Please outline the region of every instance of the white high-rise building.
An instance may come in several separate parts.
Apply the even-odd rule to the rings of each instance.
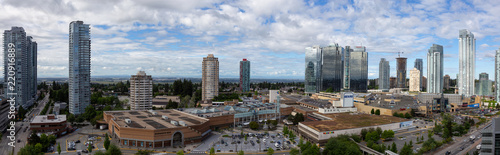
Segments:
[[[410,70],[410,74],[409,87],[409,91],[412,92],[419,92],[420,90],[420,70],[416,68],[412,68],[414,69]]]
[[[218,58],[214,57],[213,53],[208,55],[208,56],[203,58],[202,67],[202,100],[210,100],[212,99],[216,96],[218,96],[218,92],[219,88],[218,89],[219,75],[219,63]]]
[[[497,103],[500,103],[500,47],[499,50],[496,50],[495,61],[495,95]]]
[[[443,86],[444,82],[443,77],[443,46],[435,44],[433,44],[431,48],[428,50],[427,57],[427,92],[430,93],[442,93]]]
[[[475,69],[475,39],[473,33],[465,29],[459,30],[459,67],[458,84],[459,94],[465,95],[467,97],[474,95],[474,83],[475,77],[474,79]]]
[[[131,105],[130,103],[131,110],[150,110],[152,109],[153,89],[153,80],[151,75],[146,75],[145,71],[139,71],[136,75],[132,75],[130,79],[130,93]]]
[[[81,21],[72,21],[69,26],[69,112],[76,115],[84,113],[87,106],[90,105],[90,100],[91,94],[90,88],[91,53],[90,26],[89,24],[85,24]]]

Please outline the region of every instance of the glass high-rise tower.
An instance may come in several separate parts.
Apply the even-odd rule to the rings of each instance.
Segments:
[[[398,57],[397,59],[396,57],[397,63],[397,75],[396,88],[406,88],[406,66],[407,58],[402,57]]]
[[[483,96],[487,96],[491,95],[492,90],[491,92],[492,83],[489,79],[489,75],[486,73],[483,73],[479,74],[479,80],[476,86],[476,91],[477,95]]]
[[[85,112],[85,108],[90,104],[90,99],[91,93],[90,89],[91,71],[91,51],[90,28],[90,24],[84,24],[83,21],[74,21],[69,24],[69,112],[76,115],[81,114]]]
[[[349,82],[350,86],[349,87],[351,91],[358,92],[365,92],[367,91],[368,71],[368,54],[366,51],[366,47],[364,46],[355,46],[352,52],[349,52],[350,57],[349,62],[349,74],[350,78]]]
[[[240,87],[240,91],[242,92],[246,92],[250,91],[250,61],[246,60],[248,59],[242,59],[244,60],[240,61],[240,82],[239,80]]]
[[[443,55],[443,46],[435,44],[433,44],[428,51],[427,56],[427,92],[430,93],[442,93],[442,91],[444,83],[443,74],[444,76],[443,68],[444,70],[443,64],[444,66]]]
[[[350,84],[351,80],[350,75],[350,56],[352,51],[353,53],[353,49],[349,46],[346,46],[344,51],[343,62],[344,62],[343,69],[343,90],[347,90],[346,91],[350,90]]]
[[[494,66],[495,72],[495,98],[498,104],[500,101],[500,47],[499,50],[496,50],[495,59],[495,68]]]
[[[474,79],[475,67],[475,39],[473,33],[465,29],[461,29],[463,30],[459,30],[459,64],[458,85],[459,93],[467,97],[474,95],[474,83],[475,77]]]
[[[335,45],[331,45],[324,47],[321,48],[322,55],[321,82],[321,91],[326,91],[324,90],[330,89],[334,91],[334,92],[338,92],[340,91],[342,87],[343,69],[343,54],[344,48],[338,45],[339,44],[333,44]]]
[[[15,97],[15,105],[17,109],[20,105],[25,109],[33,105],[36,99],[37,89],[37,43],[33,41],[32,36],[27,36],[23,27],[12,27],[11,30],[5,30],[3,35],[4,39],[3,41],[4,55],[4,84],[3,86],[6,98]]]
[[[417,68],[420,72],[420,80],[419,78],[420,84],[420,90],[422,90],[424,86],[422,86],[426,84],[422,82],[423,72],[423,60],[419,58],[418,57],[415,61],[414,66],[414,68]]]
[[[313,47],[308,47],[306,48],[305,59],[305,68],[306,66],[305,73],[305,92],[310,94],[315,93],[320,91],[321,81],[321,73],[322,55],[320,46],[311,46]]]
[[[390,80],[389,82],[390,76],[390,69],[389,60],[388,62],[385,58],[381,58],[379,65],[379,89],[382,90],[389,90],[390,88]]]

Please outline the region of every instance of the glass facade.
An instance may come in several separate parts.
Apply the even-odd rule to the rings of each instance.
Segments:
[[[368,71],[368,55],[366,51],[366,47],[362,46],[356,46],[350,54],[350,60],[349,58],[350,67],[349,71],[350,79],[350,90],[356,92],[365,92],[367,91]]]
[[[430,93],[442,93],[443,85],[444,85],[443,74],[444,76],[443,67],[443,46],[435,44],[433,44],[431,48],[428,50],[427,57],[427,92]]]
[[[15,97],[15,105],[17,108],[21,106],[25,109],[33,105],[36,99],[37,89],[37,43],[33,41],[32,37],[26,35],[24,28],[20,27],[12,27],[11,30],[5,30],[3,35],[4,61],[4,93],[6,98]],[[8,85],[9,82],[15,82],[15,85]],[[13,78],[16,80],[14,81],[8,80]],[[10,67],[14,67],[14,70],[8,68]],[[11,62],[8,60],[16,60]],[[15,95],[11,94],[15,93]]]
[[[461,29],[463,30],[459,30],[459,64],[458,85],[459,93],[467,97],[474,95],[474,85],[475,77],[474,79],[475,69],[475,39],[473,33],[465,29]]]
[[[322,53],[321,84],[321,91],[324,91],[328,89],[332,89],[335,93],[340,91],[342,87],[343,69],[343,47],[341,47],[337,44],[333,45],[331,45],[324,47],[321,48]]]
[[[406,88],[406,68],[407,58],[401,57],[397,58],[396,57],[397,63],[397,75],[396,88]]]
[[[423,60],[419,58],[418,57],[415,61],[414,66],[414,68],[417,68],[420,72],[420,80],[419,78],[420,84],[420,90],[422,90],[425,84],[422,82],[423,72]]]
[[[492,83],[489,79],[489,75],[486,73],[483,73],[479,74],[479,80],[476,86],[476,89],[477,95],[483,96],[487,96],[491,95],[492,89]]]
[[[385,58],[381,58],[379,65],[379,89],[382,90],[386,90],[390,89],[390,80],[389,82],[390,76],[390,69],[389,60],[388,62]]]
[[[91,51],[90,28],[90,24],[85,24],[81,21],[72,21],[69,26],[69,112],[73,114],[81,114],[85,112],[85,108],[90,104],[90,82],[91,74],[90,76],[91,66]]]
[[[242,59],[244,60],[240,61],[240,91],[243,92],[249,92],[250,90],[250,61],[247,61],[247,59]]]
[[[305,92],[308,93],[314,93],[319,92],[321,84],[321,78],[320,80],[321,74],[321,69],[322,59],[321,48],[318,46],[314,46],[312,47],[308,47],[306,48],[305,59],[305,69],[306,67],[305,76]]]

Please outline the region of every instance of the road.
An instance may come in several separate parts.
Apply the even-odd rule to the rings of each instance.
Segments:
[[[481,134],[482,128],[483,130],[485,126],[491,122],[489,122],[484,124],[477,130],[475,130],[470,133],[465,135],[466,136],[458,137],[456,138],[454,143],[450,145],[449,145],[442,149],[437,152],[432,153],[434,154],[438,154],[442,155],[446,154],[447,151],[450,151],[452,155],[461,154],[466,154],[467,151],[474,151],[476,146],[480,143],[481,139],[482,138],[477,139],[477,137],[474,142],[475,143],[470,142],[470,136],[473,135],[476,137],[480,136]],[[463,150],[460,148],[464,148]]]

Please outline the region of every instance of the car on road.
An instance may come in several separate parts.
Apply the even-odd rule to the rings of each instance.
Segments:
[[[83,153],[87,153],[90,152],[86,149],[82,150]]]
[[[75,141],[75,143],[80,143],[80,140],[76,140],[78,141]]]

